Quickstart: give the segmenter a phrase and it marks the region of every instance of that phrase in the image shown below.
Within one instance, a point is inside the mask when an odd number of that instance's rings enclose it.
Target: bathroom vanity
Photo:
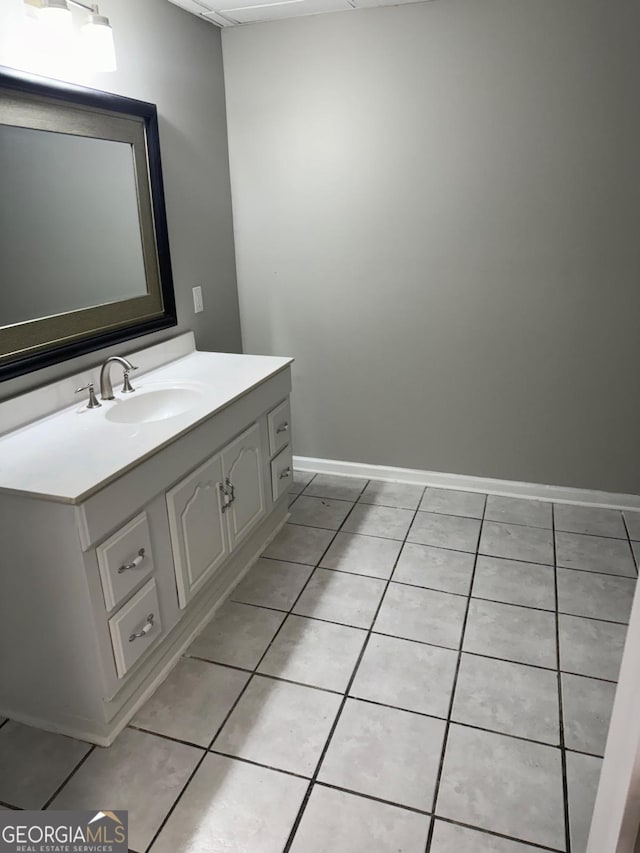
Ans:
[[[79,386],[98,381],[94,370],[0,404],[0,556],[0,715],[107,746],[150,695],[288,517],[287,493],[292,474],[289,403],[291,359],[198,352],[190,333],[160,345],[126,356],[141,369],[130,377],[135,390],[125,395],[115,381],[115,398],[92,410],[72,392]]]

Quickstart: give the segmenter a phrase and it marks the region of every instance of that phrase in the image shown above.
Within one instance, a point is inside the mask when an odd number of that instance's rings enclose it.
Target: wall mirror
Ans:
[[[0,68],[0,379],[7,379],[90,351],[176,324],[176,317],[165,210],[156,105],[75,86],[63,84]]]

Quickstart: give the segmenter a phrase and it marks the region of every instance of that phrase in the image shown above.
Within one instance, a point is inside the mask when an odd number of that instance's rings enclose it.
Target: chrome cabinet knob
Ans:
[[[291,468],[290,466],[286,468],[280,473],[279,478],[281,480],[289,477],[289,476],[291,472]]]
[[[278,434],[288,431],[289,427],[289,423],[285,421],[277,427],[276,432]]]

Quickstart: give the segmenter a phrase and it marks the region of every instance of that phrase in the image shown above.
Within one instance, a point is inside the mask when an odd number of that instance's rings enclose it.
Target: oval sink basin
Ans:
[[[197,391],[186,388],[173,388],[147,391],[143,390],[133,392],[132,396],[125,399],[118,399],[117,403],[106,411],[105,416],[109,421],[128,424],[137,423],[145,423],[163,420],[182,414],[197,405],[201,398]]]

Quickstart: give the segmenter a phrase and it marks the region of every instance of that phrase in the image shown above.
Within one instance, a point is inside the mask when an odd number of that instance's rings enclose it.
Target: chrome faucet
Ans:
[[[123,393],[131,392],[135,390],[131,385],[129,379],[129,372],[137,369],[137,367],[132,365],[127,359],[119,356],[111,356],[106,359],[101,368],[100,375],[100,395],[103,400],[113,400],[114,396],[110,373],[111,364],[116,363],[120,364],[124,369],[124,376]]]

